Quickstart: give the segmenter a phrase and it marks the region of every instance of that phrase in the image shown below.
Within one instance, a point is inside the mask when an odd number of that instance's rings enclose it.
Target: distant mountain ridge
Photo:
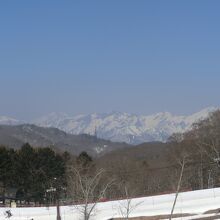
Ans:
[[[18,125],[24,123],[24,121],[22,121],[6,116],[0,116],[0,124],[3,125]]]
[[[67,151],[74,154],[78,154],[84,151],[88,152],[91,156],[100,156],[109,152],[123,148],[131,146],[125,143],[114,143],[110,141],[101,139],[91,136],[85,134],[80,135],[76,135],[68,134],[56,128],[47,128],[29,124],[23,124],[21,125],[0,125],[0,145],[11,147],[17,149],[19,149],[23,144],[28,143],[35,147],[51,147],[56,150],[61,151]]]
[[[203,109],[203,110],[194,114],[187,116],[175,116],[168,112],[164,112],[146,116],[142,115],[138,116],[138,115],[131,114],[118,112],[114,112],[107,114],[97,114],[97,113],[86,115],[81,115],[70,117],[65,114],[60,114],[52,113],[47,116],[34,121],[35,124],[45,127],[55,127],[68,133],[75,134],[81,134],[83,133],[92,135],[96,135],[101,138],[113,141],[125,142],[131,144],[139,144],[145,142],[160,141],[165,142],[170,135],[177,132],[184,132],[190,129],[193,123],[207,117],[210,113],[218,108],[213,107]]]
[[[99,113],[84,115],[79,115],[71,117],[64,113],[52,113],[32,121],[31,123],[43,127],[54,127],[73,135],[84,134],[95,135],[100,138],[118,142],[125,142],[131,144],[139,144],[145,142],[160,141],[165,142],[170,135],[177,132],[185,132],[191,128],[192,124],[207,117],[209,113],[218,109],[215,107],[209,107],[191,115],[185,116],[175,116],[168,112],[163,112],[145,116],[146,115],[139,115],[117,112],[97,114]],[[16,125],[25,123],[18,120],[4,117],[5,118],[0,117],[0,124],[5,124]]]

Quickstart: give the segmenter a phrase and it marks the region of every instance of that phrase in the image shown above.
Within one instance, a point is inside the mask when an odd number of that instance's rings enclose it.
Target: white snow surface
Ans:
[[[206,211],[215,209],[220,208],[220,188],[214,188],[212,189],[200,190],[189,192],[184,192],[179,194],[174,213],[179,214],[189,213],[190,214],[195,214],[198,216],[193,216],[178,218],[176,219],[182,219],[186,220],[191,219],[195,219],[201,217],[213,216],[215,214],[204,214]],[[170,214],[174,199],[175,194],[167,194],[163,195],[147,197],[132,199],[132,205],[139,204],[134,210],[129,217],[148,216],[152,216],[159,215]],[[56,207],[45,208],[47,207],[41,207],[39,208],[12,208],[10,209],[13,215],[10,219],[13,220],[29,220],[32,218],[35,220],[56,220]],[[121,217],[120,213],[119,208],[122,204],[126,204],[126,200],[122,200],[118,201],[114,201],[98,203],[91,219],[92,220],[107,220],[111,218],[117,217]],[[82,219],[79,213],[78,209],[73,206],[62,206],[61,209],[61,214],[62,220],[69,220],[73,219],[78,220]],[[10,208],[0,208],[0,220],[5,219],[4,212]]]
[[[170,135],[180,132],[181,133],[186,131],[190,129],[193,123],[197,122],[208,117],[209,113],[218,109],[214,107],[210,107],[204,109],[201,111],[188,116],[179,116],[173,115],[168,112],[163,112],[145,116],[119,112],[105,113],[99,114],[97,113],[85,115],[79,115],[71,117],[66,114],[62,113],[52,113],[48,115],[33,121],[34,124],[45,127],[55,127],[68,133],[75,134],[85,134],[96,135],[101,138],[113,141],[126,142],[132,144],[137,144],[145,142],[156,141],[160,141],[165,142]]]

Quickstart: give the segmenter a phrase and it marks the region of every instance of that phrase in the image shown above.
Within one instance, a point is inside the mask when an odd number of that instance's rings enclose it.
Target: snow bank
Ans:
[[[188,213],[201,214],[208,210],[220,208],[220,188],[213,188],[215,189],[210,189],[194,191],[190,192],[184,192],[179,194],[176,206],[174,213]],[[172,205],[174,200],[175,194],[166,194],[168,195],[153,196],[134,199],[132,201],[133,205],[139,204],[136,208],[131,214],[132,217],[143,216],[150,216],[157,215],[170,214]],[[56,220],[56,207],[52,207],[48,208],[44,207],[39,208],[12,208],[11,211],[13,215],[10,219],[13,220],[29,220],[32,218],[35,220]],[[120,201],[115,201],[99,203],[96,207],[95,214],[92,218],[94,220],[106,220],[115,217],[120,217],[119,206],[126,203],[125,199]],[[71,219],[81,220],[79,212],[75,207],[69,206],[62,206],[61,209],[62,220],[73,220]],[[5,219],[4,212],[9,208],[0,208],[0,220]]]

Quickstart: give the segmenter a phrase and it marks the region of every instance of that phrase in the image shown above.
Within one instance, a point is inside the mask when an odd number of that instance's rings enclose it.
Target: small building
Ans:
[[[17,189],[12,187],[4,187],[2,182],[0,182],[0,206],[11,206],[11,203],[16,201],[16,197]]]

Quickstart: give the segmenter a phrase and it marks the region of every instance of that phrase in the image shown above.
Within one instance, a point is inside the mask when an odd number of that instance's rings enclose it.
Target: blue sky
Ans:
[[[81,113],[123,111],[139,114],[148,114],[163,111],[169,111],[175,114],[189,114],[208,106],[220,106],[219,96],[220,92],[220,30],[219,26],[220,16],[219,10],[220,2],[216,0],[209,1],[197,0],[172,1],[168,0],[147,0],[75,1],[64,1],[48,0],[28,1],[20,0],[18,1],[0,1],[0,104],[0,115],[7,115],[23,119],[31,119],[52,112],[66,112],[72,115]]]

